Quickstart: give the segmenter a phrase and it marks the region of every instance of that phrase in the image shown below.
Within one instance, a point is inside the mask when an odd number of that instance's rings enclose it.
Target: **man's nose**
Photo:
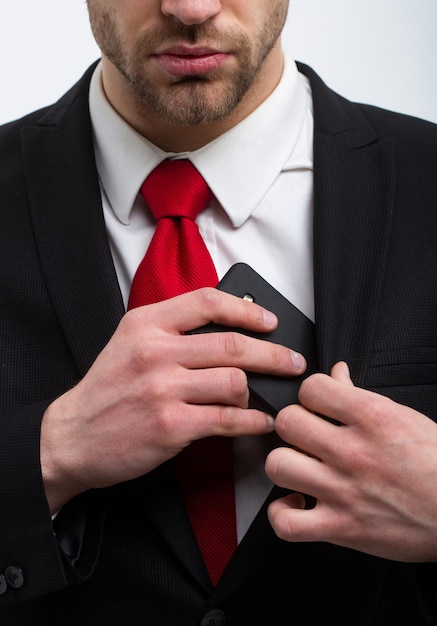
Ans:
[[[202,24],[219,13],[222,7],[221,0],[162,0],[161,5],[161,10],[164,15],[177,18],[181,22],[187,25]]]

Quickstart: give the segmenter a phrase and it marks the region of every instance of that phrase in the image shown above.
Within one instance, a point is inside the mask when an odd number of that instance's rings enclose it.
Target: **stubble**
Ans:
[[[88,6],[92,31],[102,52],[132,86],[137,96],[139,112],[151,110],[160,118],[171,124],[186,126],[194,126],[222,120],[232,113],[255,83],[262,65],[278,39],[285,21],[286,11],[272,9],[256,37],[252,40],[242,32],[229,31],[225,34],[219,33],[211,22],[186,27],[183,23],[169,23],[158,30],[144,29],[133,43],[128,44],[122,37],[109,13],[97,2],[88,1]],[[150,70],[150,59],[154,51],[174,43],[201,44],[216,49],[229,51],[235,60],[233,69],[219,69],[204,77],[190,76],[171,80],[163,87]]]

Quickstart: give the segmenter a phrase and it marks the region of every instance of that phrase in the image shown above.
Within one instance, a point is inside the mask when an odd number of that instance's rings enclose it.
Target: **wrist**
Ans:
[[[71,453],[64,450],[64,442],[68,440],[61,432],[59,416],[60,412],[59,401],[54,401],[45,411],[41,425],[40,452],[41,471],[47,500],[51,514],[55,515],[66,503],[83,490],[72,480],[73,474],[73,457]]]

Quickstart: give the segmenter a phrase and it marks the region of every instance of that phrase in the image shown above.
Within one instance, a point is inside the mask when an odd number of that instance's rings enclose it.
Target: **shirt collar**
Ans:
[[[309,87],[293,61],[286,60],[283,75],[276,89],[255,111],[236,126],[212,142],[198,150],[183,155],[190,159],[204,177],[218,201],[226,212],[235,227],[239,226],[251,215],[282,170],[311,166],[309,155],[294,149],[302,130],[311,102]],[[90,89],[90,111],[94,134],[97,167],[102,187],[115,214],[122,223],[128,224],[131,210],[143,181],[156,165],[169,155],[140,135],[121,118],[110,105],[103,92],[100,65],[92,77]]]

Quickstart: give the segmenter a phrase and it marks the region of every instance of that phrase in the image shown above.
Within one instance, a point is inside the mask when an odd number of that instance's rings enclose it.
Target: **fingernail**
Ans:
[[[275,314],[270,311],[266,309],[264,309],[263,314],[264,323],[269,327],[273,327],[275,326],[277,322],[277,318]]]
[[[290,350],[291,358],[294,367],[299,371],[303,370],[305,366],[305,360],[303,356],[299,353],[292,350]]]
[[[267,419],[269,427],[270,427],[271,431],[273,431],[275,426],[275,419],[269,414],[265,414],[267,415]]]

